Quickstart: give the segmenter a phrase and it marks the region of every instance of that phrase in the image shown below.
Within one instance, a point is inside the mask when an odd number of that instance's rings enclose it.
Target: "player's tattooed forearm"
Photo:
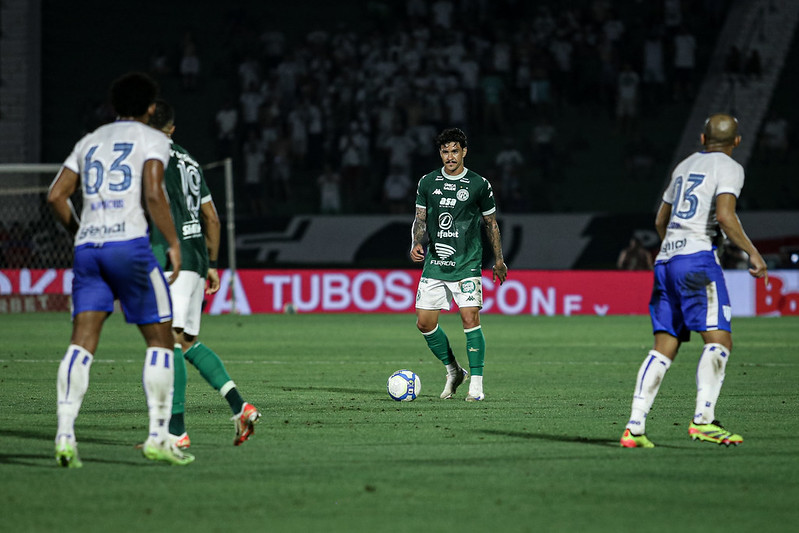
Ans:
[[[416,213],[415,218],[412,227],[412,239],[414,243],[421,243],[426,235],[426,210],[421,208],[416,207]]]
[[[486,224],[486,230],[488,239],[491,244],[494,255],[497,259],[503,258],[501,239],[500,231],[498,225],[495,214],[492,214],[484,217],[484,220]]]

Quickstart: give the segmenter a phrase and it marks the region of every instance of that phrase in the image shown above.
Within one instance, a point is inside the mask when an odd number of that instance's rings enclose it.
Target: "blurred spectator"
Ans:
[[[291,190],[290,183],[292,174],[291,167],[291,142],[284,130],[274,143],[272,151],[271,182],[274,199],[278,202],[287,202],[291,196]]]
[[[317,179],[320,197],[320,212],[324,214],[337,214],[341,212],[341,178],[339,174],[333,171],[330,163],[325,163],[323,172]]]
[[[154,47],[150,57],[149,68],[151,73],[157,77],[167,75],[171,73],[171,69],[169,63],[169,59],[163,45],[159,44]]]
[[[529,98],[531,103],[535,110],[539,111],[543,108],[548,107],[551,102],[551,83],[547,72],[544,68],[538,67],[533,70],[529,90]]]
[[[264,103],[264,98],[255,83],[251,83],[247,89],[241,93],[239,100],[241,108],[241,116],[244,127],[248,130],[255,129],[259,119],[260,106]]]
[[[638,91],[640,80],[638,73],[634,71],[629,63],[625,63],[619,75],[617,87],[616,117],[618,130],[622,133],[629,133],[634,130],[637,122],[638,114]]]
[[[515,191],[520,190],[521,186],[519,182],[519,169],[525,161],[521,153],[515,146],[511,138],[506,138],[503,143],[503,149],[497,153],[494,162],[500,173],[499,185],[502,192],[502,196],[508,195]]]
[[[184,43],[181,60],[179,66],[179,71],[182,81],[182,86],[185,91],[194,91],[197,87],[201,66],[199,57],[197,55],[196,46],[188,32],[184,39]]]
[[[261,68],[259,63],[255,57],[252,54],[248,53],[238,67],[239,86],[243,89],[249,88],[251,85],[260,86],[261,82]]]
[[[368,150],[369,144],[368,138],[362,132],[358,122],[354,121],[350,123],[349,130],[340,137],[338,145],[338,150],[341,156],[341,167],[342,181],[347,200],[352,203],[363,188],[362,178],[366,165],[363,155],[363,150]]]
[[[617,261],[617,268],[623,270],[653,270],[653,265],[652,256],[648,250],[644,248],[641,241],[636,237],[632,237],[627,247],[620,252]]]
[[[501,75],[495,71],[486,75],[481,81],[483,113],[483,126],[487,133],[503,133],[506,128],[504,106],[506,87]]]
[[[452,2],[448,0],[437,0],[431,4],[431,13],[434,25],[445,30],[451,28],[452,24],[452,18],[454,10],[454,6]]]
[[[245,184],[245,190],[251,213],[255,215],[262,215],[266,213],[264,184],[266,156],[261,147],[255,131],[250,131],[248,135],[248,139],[245,143],[243,149]]]
[[[642,77],[644,98],[648,104],[658,104],[662,102],[664,95],[664,88],[666,82],[664,52],[664,47],[660,29],[655,29],[651,30],[644,43],[643,77]]]
[[[533,128],[532,137],[533,154],[536,162],[541,169],[541,174],[544,179],[549,179],[553,174],[555,158],[555,142],[556,130],[548,116],[544,115],[538,121]]]
[[[760,135],[759,143],[762,154],[769,163],[772,158],[783,163],[788,153],[789,126],[787,120],[772,110],[763,124]]]
[[[408,168],[396,165],[392,165],[383,185],[383,199],[388,208],[389,212],[393,214],[403,214],[408,212],[408,207],[412,200],[410,194],[413,190],[413,184],[410,178]]]
[[[689,100],[693,97],[694,85],[694,80],[696,64],[696,38],[689,32],[685,26],[681,26],[673,40],[674,52],[674,100],[679,101]]]
[[[219,156],[223,158],[230,157],[235,153],[236,135],[238,124],[238,111],[234,106],[232,101],[228,99],[216,113],[215,118]]]

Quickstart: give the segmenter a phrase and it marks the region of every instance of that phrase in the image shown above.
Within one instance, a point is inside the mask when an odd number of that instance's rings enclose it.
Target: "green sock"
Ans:
[[[209,348],[200,342],[196,342],[185,354],[186,359],[196,367],[202,376],[214,389],[218,391],[227,383],[231,380],[220,358]]]
[[[180,344],[174,345],[174,389],[172,405],[172,415],[170,419],[169,428],[170,434],[179,436],[186,432],[184,416],[185,410],[185,402],[187,379],[187,371],[184,357]]]
[[[430,349],[434,355],[446,365],[451,364],[455,362],[455,358],[451,349],[447,336],[441,327],[437,326],[434,330],[428,333],[422,333]]]
[[[238,414],[242,411],[243,407],[244,401],[242,397],[235,386],[230,390],[224,396],[230,407],[234,415]]]
[[[470,369],[470,373],[474,376],[482,376],[483,372],[485,356],[485,339],[480,325],[476,327],[463,332],[466,334],[466,346]]]

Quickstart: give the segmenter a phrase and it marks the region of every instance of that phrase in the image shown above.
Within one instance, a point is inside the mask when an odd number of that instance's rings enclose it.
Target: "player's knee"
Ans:
[[[434,330],[437,325],[437,323],[433,321],[427,320],[421,318],[417,318],[416,326],[419,331],[424,334],[428,333]]]

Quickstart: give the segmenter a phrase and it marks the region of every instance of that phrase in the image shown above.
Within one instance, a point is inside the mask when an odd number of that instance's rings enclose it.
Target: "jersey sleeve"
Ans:
[[[169,138],[161,132],[150,128],[152,131],[148,133],[145,142],[144,161],[155,159],[161,161],[165,168],[168,166],[170,158],[170,147]]]
[[[482,215],[487,216],[495,212],[496,210],[496,204],[495,199],[491,185],[487,179],[483,178],[483,185],[481,188],[478,205]]]
[[[675,180],[673,175],[672,178],[668,186],[665,190],[662,197],[663,202],[670,205],[674,205],[676,192],[675,185]]]
[[[211,193],[209,187],[208,187],[204,178],[204,175],[201,168],[197,167],[201,177],[200,190],[201,204],[209,203],[213,201]]]
[[[733,160],[729,160],[723,167],[719,169],[718,184],[716,191],[716,196],[721,194],[730,193],[737,197],[740,195],[744,182],[744,170],[742,166]]]
[[[417,185],[416,197],[415,204],[417,208],[422,208],[427,209],[426,192],[425,181],[423,176],[419,181]]]

